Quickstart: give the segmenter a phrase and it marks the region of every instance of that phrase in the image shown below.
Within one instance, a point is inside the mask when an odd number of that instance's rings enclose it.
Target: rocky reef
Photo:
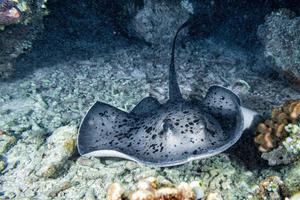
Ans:
[[[281,10],[274,12],[267,16],[264,24],[259,27],[258,31],[258,35],[261,39],[264,45],[264,52],[265,56],[269,59],[269,64],[297,89],[300,90],[300,51],[299,53],[300,45],[300,18],[293,12],[289,10],[285,9],[281,9]]]
[[[189,12],[182,5],[181,7],[180,1],[166,1],[146,0],[142,3],[144,4],[142,8],[138,10],[136,14],[132,18],[127,26],[127,30],[135,31],[132,34],[143,39],[144,40],[149,43],[159,45],[171,42],[172,37],[175,33],[176,29],[173,27],[179,27],[183,23],[189,18]]]
[[[43,0],[19,0],[15,1],[9,0],[1,0],[0,3],[0,79],[6,78],[12,73],[15,68],[15,61],[17,57],[32,47],[33,42],[38,36],[41,32],[43,28],[43,18],[47,12],[45,4],[47,2]]]

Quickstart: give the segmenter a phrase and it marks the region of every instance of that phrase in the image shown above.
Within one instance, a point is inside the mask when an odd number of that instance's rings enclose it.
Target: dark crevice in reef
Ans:
[[[119,42],[114,39],[121,34],[125,38],[136,38],[128,28],[127,24],[136,13],[144,6],[143,0],[122,0],[118,1],[114,0],[111,1],[107,0],[98,1],[94,0],[78,1],[72,0],[61,1],[55,0],[50,0],[47,6],[50,13],[44,20],[45,29],[43,36],[40,40],[36,42],[35,48],[41,47],[42,44],[49,43],[53,46],[61,47],[67,44],[66,48],[74,43],[79,41],[94,42],[99,41],[99,46],[108,45],[114,45]],[[194,8],[194,14],[198,15],[202,15],[201,21],[195,26],[191,28],[190,33],[193,35],[200,35],[205,36],[212,35],[227,41],[232,41],[242,46],[252,48],[258,41],[256,35],[256,30],[258,26],[264,22],[264,17],[270,12],[282,7],[290,9],[299,14],[300,1],[294,0],[288,0],[284,1],[274,0],[261,0],[251,1],[247,0],[237,1],[226,0],[204,1],[191,0]],[[88,54],[89,49],[83,47],[84,51],[79,46],[78,49],[72,49],[73,54],[77,51],[83,54]],[[119,47],[123,45],[129,45],[120,42]],[[180,0],[175,2],[180,6]],[[169,27],[175,30],[177,27]],[[113,38],[115,42],[111,42]]]
[[[237,1],[225,0],[203,1],[207,3],[200,3],[196,0],[194,2],[197,14],[204,16],[197,26],[193,27],[191,33],[193,34],[212,35],[219,39],[234,43],[248,50],[256,49],[260,42],[257,37],[257,29],[259,25],[263,23],[266,15],[281,8],[287,8],[299,14],[300,12],[300,2],[296,0],[287,0],[283,1],[275,0],[256,0],[252,1],[246,0]]]
[[[79,1],[71,0],[60,1],[56,0],[49,0],[47,7],[49,11],[49,15],[44,18],[44,30],[39,40],[35,41],[32,50],[17,59],[15,78],[24,77],[24,74],[31,74],[32,70],[37,67],[50,67],[57,63],[75,59],[87,59],[96,54],[113,52],[117,49],[124,48],[134,45],[144,46],[150,43],[143,39],[152,31],[142,30],[147,28],[147,24],[143,27],[137,27],[143,35],[136,34],[137,30],[131,30],[135,28],[129,25],[131,20],[138,14],[143,15],[140,20],[147,18],[150,13],[140,11],[147,5],[150,0],[104,0],[100,1],[94,0]],[[300,13],[300,2],[296,0],[257,0],[253,1],[245,0],[238,1],[224,0],[207,1],[189,0],[193,8],[193,15],[201,15],[201,20],[189,30],[190,35],[197,39],[201,39],[209,37],[220,42],[225,42],[230,45],[237,46],[246,51],[254,55],[254,61],[256,55],[263,58],[263,52],[261,49],[261,43],[257,37],[257,27],[263,23],[266,15],[280,8],[287,8],[292,10],[298,14]],[[159,28],[156,26],[170,26],[164,19],[158,22],[152,21],[150,16],[151,28],[154,30]],[[166,5],[181,6],[181,0],[171,1],[165,0]],[[169,48],[169,42],[159,42],[160,47]],[[166,29],[176,30],[179,27],[171,26]],[[162,12],[173,12],[174,10],[169,11],[166,9]],[[152,33],[163,35],[165,33]],[[176,12],[181,12],[180,8]],[[174,20],[178,20],[175,16]]]
[[[24,77],[25,74],[30,74],[35,68],[46,67],[50,67],[58,63],[62,63],[74,59],[87,59],[96,54],[99,54],[113,52],[119,48],[125,48],[139,43],[133,40],[129,40],[120,34],[119,29],[107,16],[108,13],[99,11],[99,7],[102,9],[101,5],[97,5],[94,1],[77,1],[73,0],[59,1],[49,1],[47,7],[50,14],[44,18],[44,32],[34,44],[32,50],[19,57],[17,61],[17,70],[13,77],[10,80],[17,78]]]

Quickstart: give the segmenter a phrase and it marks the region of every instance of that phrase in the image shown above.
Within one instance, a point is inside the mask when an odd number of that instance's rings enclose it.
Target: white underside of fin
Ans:
[[[247,129],[248,128],[250,128],[256,116],[260,115],[256,112],[247,108],[241,106],[242,116],[243,114],[244,122],[243,131]]]
[[[125,154],[118,151],[112,150],[97,150],[99,151],[94,151],[83,155],[83,156],[90,157],[112,157],[121,158],[134,161],[137,162],[139,161],[130,156]]]

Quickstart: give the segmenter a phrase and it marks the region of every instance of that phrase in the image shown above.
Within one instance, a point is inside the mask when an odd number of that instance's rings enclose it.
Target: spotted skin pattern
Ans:
[[[144,98],[132,111],[128,113],[102,102],[96,102],[87,113],[80,126],[78,138],[78,150],[81,155],[85,155],[105,157],[120,157],[130,159],[141,163],[158,166],[170,166],[182,164],[191,160],[199,159],[215,155],[226,150],[236,142],[241,136],[243,128],[243,118],[240,106],[240,100],[234,93],[227,89],[219,86],[212,86],[208,91],[206,96],[203,101],[188,101],[182,98],[176,76],[174,61],[174,57],[175,43],[177,35],[183,28],[193,23],[195,18],[183,24],[178,30],[173,41],[171,61],[169,72],[169,99],[165,104],[160,104],[157,99],[150,97]]]

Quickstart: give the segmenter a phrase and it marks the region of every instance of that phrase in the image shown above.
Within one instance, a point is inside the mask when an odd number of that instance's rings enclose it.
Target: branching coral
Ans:
[[[288,137],[289,133],[285,127],[289,124],[295,124],[299,121],[300,113],[300,99],[288,101],[278,108],[274,108],[271,115],[271,119],[267,119],[264,123],[260,123],[257,128],[256,133],[255,141],[259,146],[259,150],[262,152],[267,152],[279,146],[284,139]]]

